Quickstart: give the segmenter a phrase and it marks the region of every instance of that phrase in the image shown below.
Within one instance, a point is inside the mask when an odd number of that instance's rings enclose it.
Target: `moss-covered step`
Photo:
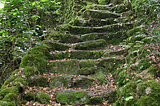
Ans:
[[[79,88],[86,89],[94,85],[93,80],[94,82],[94,78],[85,76],[78,76],[77,78],[73,79],[73,81],[71,85],[72,88]]]
[[[50,53],[54,55],[53,56],[54,60],[59,59],[69,58],[70,59],[97,59],[101,57],[104,53],[104,52],[100,50],[101,51],[95,50],[96,51],[92,50],[93,51],[89,50],[90,51],[86,50],[69,50],[65,51],[60,51],[56,52],[52,52]]]
[[[130,29],[133,28],[133,23],[117,23],[115,24],[102,26],[96,27],[90,27],[92,26],[88,27],[78,26],[73,26],[69,24],[65,25],[67,24],[59,25],[57,27],[57,31],[64,32],[64,31],[68,31],[72,34],[84,34],[96,32],[98,33],[99,31],[99,33],[106,32],[114,32],[126,29]]]
[[[70,60],[58,61],[54,61],[49,65],[50,69],[50,72],[57,73],[72,74],[73,75],[77,74],[77,73],[79,69],[79,63],[77,59],[72,59],[74,60]]]
[[[28,92],[28,93],[24,95],[23,99],[25,99],[22,101],[32,101],[36,102],[37,101],[43,104],[48,103],[49,103],[49,101],[50,99],[48,94],[41,92],[35,93],[37,94],[30,92]]]
[[[45,40],[41,43],[44,45],[48,46],[49,49],[53,51],[56,50],[62,50],[62,51],[67,49],[71,47],[70,46],[66,44],[58,42],[53,40],[54,41],[50,40]]]
[[[73,76],[54,76],[52,77],[51,77],[49,85],[49,88],[62,87],[69,87],[67,88],[71,87],[72,82],[73,80]]]
[[[75,45],[74,48],[77,50],[90,50],[94,49],[102,47],[101,48],[103,47],[104,48],[106,44],[106,41],[103,39],[98,39],[100,40],[95,40],[83,42],[81,42]]]
[[[109,57],[119,55],[125,55],[123,56],[127,55],[126,51],[125,50],[121,50],[115,51],[109,50],[105,52],[104,53],[102,57]]]
[[[127,23],[121,24],[117,23],[117,24],[108,25],[97,27],[88,27],[74,26],[70,26],[70,30],[71,34],[76,34],[74,35],[79,34],[84,34],[96,32],[98,33],[107,32],[114,32],[126,29],[130,29],[133,28],[133,24],[131,23]]]
[[[47,77],[39,76],[31,76],[31,78],[27,79],[28,85],[32,87],[34,86],[47,87],[49,86],[48,78]]]
[[[118,44],[126,38],[128,37],[126,33],[123,31],[116,31],[118,32],[108,33],[90,33],[81,35],[80,39],[81,37],[81,41],[85,41],[92,40],[102,39],[106,40],[106,43],[109,44]]]
[[[50,68],[50,72],[55,73],[63,73],[71,75],[71,74],[74,75],[80,74],[81,75],[88,75],[93,74],[97,71],[95,70],[98,70],[97,65],[98,63],[97,62],[99,61],[95,60],[89,60],[91,59],[87,60],[81,60],[80,63],[77,59],[73,59],[73,60],[64,61],[60,61],[60,60],[52,62],[49,66]]]
[[[102,68],[104,71],[102,72],[109,73],[114,73],[118,67],[119,67],[123,64],[125,63],[125,59],[123,58],[118,59],[120,58],[106,58],[108,59],[103,59],[98,63],[98,67]]]
[[[57,91],[56,94],[56,99],[58,103],[64,104],[75,105],[79,105],[88,104],[90,102],[89,95],[90,92],[92,93],[92,91],[81,91],[71,90],[64,90],[60,91]]]
[[[79,40],[81,39],[76,36],[71,35],[68,31],[64,32],[66,31],[62,32],[53,30],[51,30],[47,33],[49,33],[48,36],[47,40],[48,38],[48,40],[52,39],[56,41],[56,40],[62,43],[73,43],[81,41]]]
[[[98,69],[97,64],[98,66],[98,61],[94,60],[83,60],[79,62],[80,68],[77,74],[84,75],[90,75],[95,73]]]
[[[108,5],[104,5],[96,4],[90,6],[89,9],[102,10],[106,10],[118,13],[121,13],[129,10],[131,8],[127,8],[127,4],[126,6],[123,2],[122,4],[116,5],[110,5],[112,4]],[[109,1],[110,0],[108,0],[108,1]]]
[[[96,10],[92,9],[88,9],[86,10],[82,13],[82,17],[87,18],[94,18],[101,19],[112,18],[116,18],[120,17],[120,14],[115,13],[105,10]]]
[[[131,19],[123,17],[113,18],[99,19],[92,18],[90,19],[85,19],[80,17],[76,17],[74,20],[70,21],[70,24],[74,26],[93,26],[91,27],[98,26],[111,25],[111,24],[120,23],[121,22],[122,23],[130,21]]]

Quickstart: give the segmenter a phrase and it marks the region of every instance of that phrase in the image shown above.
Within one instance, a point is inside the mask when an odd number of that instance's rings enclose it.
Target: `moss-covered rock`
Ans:
[[[18,94],[19,92],[18,88],[15,86],[11,86],[13,87],[9,87],[1,90],[0,93],[0,98],[3,99],[5,95],[10,94],[8,93],[13,93]]]
[[[27,78],[29,78],[31,76],[36,74],[37,75],[39,73],[37,68],[35,67],[26,66],[24,70],[25,70],[24,73]]]
[[[120,55],[124,54],[126,52],[124,50],[114,51],[109,50],[107,51],[103,54],[103,57],[107,57],[111,56]]]
[[[159,99],[160,94],[159,93],[159,89],[160,83],[155,80],[148,80],[148,78],[146,82],[145,79],[143,83],[143,81],[139,83],[137,82],[139,81],[131,81],[127,83],[127,84],[122,87],[118,89],[117,94],[118,94],[117,96],[118,98],[116,102],[114,103],[117,105],[121,106],[134,104],[136,106],[144,106],[142,105],[151,106],[158,106],[160,104]]]
[[[90,100],[90,104],[94,104],[95,105],[103,102],[103,98],[100,96],[93,96],[95,97],[91,97]]]
[[[46,77],[40,76],[42,77],[36,76],[33,78],[28,79],[29,85],[30,86],[34,86],[47,87],[49,86],[48,78]]]
[[[58,76],[56,77],[52,77],[50,81],[49,86],[50,88],[61,87],[70,87],[72,82],[72,76]]]
[[[36,55],[39,56],[41,56],[39,55],[43,56],[44,59],[53,59],[53,56],[49,53],[50,51],[48,46],[44,45],[42,45],[34,47],[31,51],[28,52],[28,54],[34,54],[36,57]],[[42,54],[41,55],[41,53],[42,53]]]
[[[63,50],[61,51],[68,49],[70,46],[66,44],[61,43],[52,41],[50,40],[45,40],[42,42],[43,44],[48,46],[50,50],[54,51],[55,50]]]
[[[74,59],[75,60],[63,61],[59,61],[55,62],[57,61],[53,62],[49,65],[51,70],[50,71],[50,72],[59,73],[72,74],[76,74],[77,73],[79,69],[79,65],[78,60]]]
[[[34,67],[36,67],[41,74],[45,72],[47,72],[46,66],[47,66],[48,61],[43,58],[43,53],[39,52],[36,53],[38,54],[28,54],[24,56],[20,65],[20,68],[23,68],[27,66]]]
[[[81,68],[78,72],[77,74],[84,75],[90,75],[95,73],[97,69],[96,67],[83,67],[85,68]]]
[[[31,92],[29,92],[25,95],[25,99],[28,101],[35,101],[35,94]]]
[[[15,102],[13,104],[15,103],[15,104],[18,104],[19,101],[18,101],[18,95],[14,93],[9,93],[5,95],[5,97],[1,100],[6,102],[12,102],[12,101]],[[10,106],[10,105],[7,105]],[[10,103],[9,104],[10,104]]]
[[[45,103],[49,103],[49,101],[50,99],[48,94],[42,92],[38,92],[36,96],[36,98],[40,103],[44,104]]]
[[[105,72],[108,73],[114,73],[114,72],[120,65],[124,64],[124,59],[121,59],[111,58],[109,59],[103,59],[99,62],[98,66],[100,67],[104,67],[105,68]]]
[[[70,86],[73,88],[77,88],[88,89],[86,88],[90,87],[94,85],[93,83],[94,79],[92,77],[80,76],[78,78],[74,80],[73,84]]]
[[[89,97],[88,92],[84,91],[75,91],[69,90],[66,90],[62,91],[57,91],[56,94],[56,99],[58,103],[66,104],[73,105],[80,105],[89,103]]]
[[[92,41],[88,41],[76,44],[74,47],[75,49],[80,50],[89,50],[94,49],[100,47],[104,47],[106,43],[107,42],[103,39],[99,39],[99,40]]]
[[[16,106],[16,103],[13,101],[9,102],[5,101],[0,101],[0,106]]]
[[[84,11],[84,13],[82,15],[82,17],[89,18],[89,17],[96,18],[106,19],[107,18],[116,18],[120,17],[120,15],[115,13],[110,12],[105,10],[96,10],[91,9]]]

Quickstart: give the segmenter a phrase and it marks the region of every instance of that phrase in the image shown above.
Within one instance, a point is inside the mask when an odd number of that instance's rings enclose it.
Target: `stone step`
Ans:
[[[103,39],[99,39],[97,40],[88,41],[77,43],[75,44],[74,47],[75,50],[90,50],[97,49],[100,48],[98,49],[103,48],[106,46],[106,41]]]
[[[92,9],[88,9],[86,10],[82,13],[82,17],[85,18],[90,18],[88,19],[95,18],[100,19],[113,18],[117,18],[121,16],[120,14],[111,12],[106,10],[96,10]]]
[[[120,65],[124,63],[124,57],[122,56],[116,56],[112,57],[109,57],[105,58],[107,57],[96,59],[87,59],[89,60],[83,59],[85,60],[71,59],[56,60],[52,60],[48,61],[49,72],[54,73],[64,73],[70,75],[77,75],[75,74],[82,75],[87,75],[94,74],[100,71],[101,71],[107,74],[110,73],[114,73],[114,72]]]
[[[103,85],[99,85],[97,80],[93,83],[95,83],[95,85],[90,87],[91,88],[84,89],[86,88],[80,89],[82,88],[75,88],[57,87],[53,88],[45,87],[40,87],[36,86],[30,87],[28,86],[26,90],[24,91],[23,102],[22,106],[31,105],[41,105],[41,102],[44,105],[58,106],[63,105],[80,105],[87,104],[87,106],[99,105],[103,105],[104,100],[108,101],[108,96],[112,96],[117,88],[115,84],[115,82],[111,74],[105,76],[107,83],[108,84]],[[60,78],[61,82],[58,82],[57,85],[62,85],[64,84],[63,80],[64,80],[62,76],[58,78]],[[100,75],[96,77],[102,78],[104,78],[100,76],[103,74],[98,74]],[[52,82],[57,82],[58,81],[53,81],[49,80]],[[79,78],[82,79],[82,78],[83,77]],[[51,84],[55,85],[53,83]],[[65,76],[64,78],[66,78]],[[38,103],[39,101],[40,103]]]
[[[53,51],[49,52],[53,55],[53,59],[55,60],[60,59],[65,59],[63,58],[70,59],[97,59],[102,57],[106,57],[118,55],[123,55],[121,54],[125,55],[125,50],[124,50],[121,48],[117,48],[117,45],[113,46],[113,49],[106,48],[103,50],[72,50],[70,47],[68,50],[62,51]]]
[[[85,26],[83,27],[92,26],[92,27],[96,26],[94,27],[99,26],[109,25],[117,23],[126,23],[132,20],[129,18],[123,17],[113,18],[99,19],[92,18],[90,19],[86,19],[79,17],[76,18],[76,19],[70,22],[71,25],[76,26]]]
[[[133,28],[133,23],[127,23],[121,24],[123,23],[116,23],[118,24],[108,25],[97,27],[88,27],[74,26],[70,26],[69,29],[70,33],[73,34],[84,34],[96,32],[98,33],[109,32],[114,32],[122,30],[129,29]]]
[[[90,6],[89,5],[89,9],[100,10],[107,10],[113,12],[120,13],[125,12],[129,10],[128,6],[127,6],[123,4],[116,5],[110,4],[106,5],[94,4]]]
[[[90,76],[80,75],[71,75],[63,74],[49,73],[45,73],[41,75],[39,75],[31,76],[31,77],[27,79],[28,83],[29,88],[30,87],[35,87],[33,86],[40,87],[46,87],[53,88],[60,87],[65,88],[63,87],[68,88],[77,88],[86,89],[91,87],[109,84],[113,83],[111,82],[110,81],[108,77],[109,73],[108,75],[106,75],[102,72],[100,71],[98,72],[97,73],[97,74],[91,76],[89,75]]]
[[[82,40],[80,41],[86,41],[93,40],[102,39],[106,40],[106,44],[119,44],[122,40],[123,42],[123,38],[124,39],[127,37],[126,32],[122,30],[123,31],[119,31],[111,33],[91,33],[80,35],[79,36],[81,37],[78,37]]]
[[[59,41],[49,40],[44,40],[42,43],[42,44],[47,45],[50,50],[54,51],[55,50],[59,50],[63,51],[70,48],[71,47],[67,44],[58,42]]]
[[[125,30],[124,32],[123,30],[111,33],[110,32],[108,33],[91,33],[85,34],[73,35],[69,33],[64,33],[64,34],[59,31],[53,31],[55,30],[51,31],[50,30],[48,39],[54,39],[56,41],[63,43],[75,43],[82,42],[86,41],[93,40],[103,39],[107,41],[106,43],[109,44],[120,44],[118,43],[127,37]]]

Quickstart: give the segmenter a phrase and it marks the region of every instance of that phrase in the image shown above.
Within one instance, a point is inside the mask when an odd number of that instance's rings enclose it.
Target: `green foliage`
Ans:
[[[0,18],[0,67],[1,73],[9,73],[9,71],[11,71],[15,70],[15,68],[18,68],[18,64],[21,63],[17,61],[17,58],[22,58],[32,47],[36,45],[40,45],[42,40],[44,39],[45,33],[48,28],[53,26],[55,23],[59,22],[59,18],[61,15],[60,6],[60,2],[57,2],[54,0],[6,0],[3,10],[1,8],[0,11],[3,11]],[[6,76],[7,79],[10,76]],[[10,68],[13,66],[14,66],[14,68]],[[51,18],[46,18],[46,17],[50,17]],[[42,22],[46,22],[47,23],[42,23]]]
[[[132,5],[134,9],[137,16],[142,18],[141,19],[141,20],[146,21],[152,21],[153,19],[157,20],[160,19],[160,8],[159,10],[160,6],[160,5],[158,5],[160,2],[159,0],[132,0]]]

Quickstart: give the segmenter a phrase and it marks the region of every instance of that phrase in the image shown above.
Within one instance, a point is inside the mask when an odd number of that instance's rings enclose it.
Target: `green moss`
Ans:
[[[141,28],[140,27],[136,27],[134,28],[129,30],[127,33],[128,36],[132,36],[135,35],[136,32],[141,32]]]
[[[8,84],[11,84],[9,83],[13,81],[18,77],[15,75],[13,75],[7,79],[2,86],[1,89],[5,89],[6,88]]]
[[[60,91],[56,92],[56,99],[58,103],[62,103],[72,105],[80,105],[89,103],[89,97],[87,92],[85,91],[77,91],[63,90],[65,91]]]
[[[68,31],[69,31],[69,29],[70,25],[68,24],[60,24],[62,25],[57,25],[56,30],[61,32]]]
[[[62,87],[70,87],[69,82],[71,81],[72,77],[60,76],[56,76],[58,77],[52,77],[49,85],[51,87],[49,88]]]
[[[127,78],[127,72],[126,74],[125,70],[123,70],[118,74],[117,79],[117,85],[120,87],[126,84],[128,81],[126,78]]]
[[[45,40],[42,42],[45,46],[46,44],[50,49],[50,50],[54,51],[55,50],[62,50],[63,51],[69,48],[70,46],[69,45],[57,42],[53,42],[50,40]]]
[[[49,31],[49,35],[48,39],[51,39],[58,40],[62,39],[63,35],[63,33],[60,33],[62,32],[51,30],[53,31]]]
[[[96,97],[91,97],[90,99],[90,103],[92,104],[96,104],[95,105],[103,102],[103,98],[100,96],[94,96]]]
[[[139,100],[138,98],[137,104],[136,102],[137,106],[145,106],[143,105],[150,106],[159,106],[160,102],[159,104],[158,101],[157,102],[154,98],[147,96],[141,96]]]
[[[13,73],[12,71],[12,76],[16,74],[17,75],[19,74],[17,73],[21,71],[18,69],[16,69]]]
[[[140,70],[144,70],[150,67],[151,64],[150,64],[148,59],[147,58],[143,58],[143,60],[142,58],[139,64]]]
[[[94,73],[96,73],[94,72],[98,69],[95,67],[84,67],[86,68],[81,68],[78,72],[77,74],[84,75],[90,75]]]
[[[97,65],[97,62],[95,61],[88,60],[84,61],[81,61],[79,62],[80,66],[80,68],[89,67],[93,67]]]
[[[35,101],[35,94],[31,92],[29,92],[25,95],[25,99],[28,101],[33,101],[31,100]]]
[[[0,93],[0,97],[1,95],[3,99],[4,97],[4,96],[10,93],[13,93],[18,94],[18,90],[19,91],[17,87],[15,86],[11,86],[13,87],[9,87],[1,90]]]
[[[153,66],[149,67],[149,68],[148,72],[154,75],[155,76],[157,76],[158,69],[155,67],[151,67]]]
[[[80,88],[85,89],[94,85],[93,82],[94,81],[92,77],[87,78],[89,77],[81,77],[77,79],[76,80],[72,86],[70,87],[76,88]]]
[[[62,61],[52,62],[50,65],[50,70],[51,68],[50,72],[59,73],[72,74],[76,74],[79,68],[79,67],[78,63],[79,65],[78,60],[74,59],[76,60]]]
[[[2,100],[3,101],[9,102],[14,101],[16,104],[18,101],[18,97],[17,99],[18,95],[14,93],[9,93],[6,95],[5,96]]]
[[[146,82],[139,83],[137,88],[138,90],[139,96],[140,94],[142,98],[139,99],[141,100],[138,100],[137,104],[141,104],[143,103],[140,103],[140,101],[143,102],[144,105],[146,102],[146,106],[147,105],[153,106],[153,104],[156,106],[160,105],[160,101],[159,103],[160,99],[160,92],[159,94],[160,88],[159,89],[160,83],[155,80],[149,80]],[[144,100],[155,101],[153,102],[147,102]]]
[[[136,91],[137,86],[137,82],[133,81],[131,81],[127,83],[122,87],[120,87],[117,91],[117,97],[116,106],[128,106],[132,104],[136,104],[134,103],[139,99],[133,96],[135,95],[137,90]],[[128,101],[127,98],[129,97],[133,97],[134,98],[130,98]]]
[[[111,58],[109,59],[103,59],[99,62],[98,66],[100,67],[104,67],[105,68],[105,72],[108,73],[114,73],[115,70],[119,67],[120,67],[121,64],[124,64],[124,59],[121,59]]]
[[[47,87],[49,83],[48,82],[48,78],[46,77],[40,76],[42,77],[36,76],[32,79],[28,79],[27,83],[28,82],[29,82],[29,86],[34,86]]]
[[[105,100],[109,102],[107,103],[112,103],[116,102],[117,98],[116,96],[117,92],[115,91],[114,91],[110,92],[110,93],[105,95]]]
[[[25,89],[27,84],[26,80],[20,77],[17,77],[12,83],[12,84],[10,85],[15,86],[17,87],[19,92],[22,93]]]
[[[34,54],[35,56],[43,56],[43,58],[45,58],[45,59],[53,59],[53,56],[49,52],[50,52],[49,47],[45,45],[35,46],[32,50],[28,52],[28,54]],[[42,54],[41,53],[42,53]],[[41,55],[40,55],[41,54]]]
[[[0,106],[16,106],[16,103],[13,101],[9,102],[5,101],[0,101]]]
[[[57,52],[59,53],[54,54],[54,59],[63,59],[64,57],[64,56],[61,52]]]
[[[113,51],[109,50],[105,52],[103,56],[103,57],[107,57],[111,56],[120,55],[124,54],[124,50],[117,51]]]
[[[33,54],[28,54],[24,56],[21,62],[20,67],[21,68],[23,68],[27,66],[33,67],[32,66],[37,68],[38,70],[41,74],[47,71],[46,68],[48,61],[43,58],[41,52],[39,52],[39,53],[35,55]]]
[[[105,37],[106,33],[88,33],[90,34],[85,34],[81,36],[81,40],[84,41],[93,40],[102,39],[106,39],[107,36],[106,35]]]
[[[74,49],[81,50],[89,50],[94,49],[100,47],[104,47],[106,43],[107,42],[103,39],[99,39],[99,40],[92,41],[88,41],[76,44],[74,47],[76,48]]]
[[[104,52],[98,51],[92,51],[94,52],[90,51],[68,51],[64,53],[64,58],[78,59],[96,59],[101,57],[103,53]]]
[[[98,11],[92,10],[88,10],[84,11],[84,13],[82,15],[82,17],[89,18],[89,17],[102,19],[111,18],[116,18],[120,17],[120,15],[115,13],[110,12],[105,10],[96,10]]]
[[[45,103],[49,103],[49,101],[50,99],[48,94],[42,92],[38,92],[36,96],[36,98],[40,103],[44,104]]]
[[[26,66],[25,69],[24,73],[28,79],[31,75],[39,74],[38,73],[38,69],[35,67]]]
[[[98,81],[99,79],[100,84],[107,84],[108,82],[105,75],[101,72],[99,72],[97,76]]]

